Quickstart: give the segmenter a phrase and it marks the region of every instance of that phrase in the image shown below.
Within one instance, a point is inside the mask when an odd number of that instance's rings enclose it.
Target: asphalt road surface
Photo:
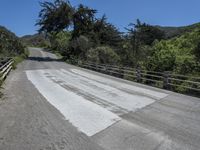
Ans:
[[[6,81],[2,90],[4,95],[0,102],[0,150],[200,150],[200,99],[182,95],[167,91],[131,82],[116,78],[73,66],[60,61],[55,55],[37,48],[30,48],[30,57],[25,61],[19,65],[17,69],[11,72]]]

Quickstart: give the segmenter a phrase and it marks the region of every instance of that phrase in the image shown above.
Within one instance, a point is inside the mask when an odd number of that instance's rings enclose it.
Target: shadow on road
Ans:
[[[62,60],[63,59],[58,59],[47,57],[28,57],[27,60],[36,61],[37,61],[41,62],[39,61],[44,62],[54,62],[52,61],[61,62]]]

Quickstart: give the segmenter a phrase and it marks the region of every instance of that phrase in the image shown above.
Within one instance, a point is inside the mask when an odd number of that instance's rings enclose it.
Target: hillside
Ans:
[[[48,45],[49,44],[48,40],[46,40],[45,36],[41,34],[36,34],[32,35],[26,35],[22,37],[21,38],[22,42],[27,46],[40,47],[44,47]]]
[[[148,65],[148,67],[149,65],[151,70],[161,71],[165,71],[167,70],[172,71],[176,73],[187,75],[194,75],[199,76],[200,74],[200,28],[199,23],[195,25],[189,26],[181,29],[180,31],[188,31],[177,37],[172,38],[167,40],[163,40],[159,42],[156,43],[153,48],[154,49],[154,53],[149,60]]]
[[[0,26],[0,57],[14,57],[18,55],[20,55],[25,53],[25,49],[23,45],[17,36],[13,33],[4,27],[2,26]]]
[[[196,28],[200,27],[200,23],[196,23],[188,26],[176,27],[169,27],[159,26],[155,26],[157,27],[161,30],[165,32],[167,38],[172,38],[176,36],[179,36],[185,33],[185,32],[189,32],[195,29]]]

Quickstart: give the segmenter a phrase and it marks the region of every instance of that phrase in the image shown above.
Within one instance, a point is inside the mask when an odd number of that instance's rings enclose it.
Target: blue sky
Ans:
[[[130,22],[134,22],[138,17],[142,21],[155,25],[170,26],[182,26],[192,24],[200,21],[200,10],[199,8],[200,4],[200,0],[71,0],[71,5],[76,6],[81,3],[98,10],[97,16],[101,17],[104,13],[108,16],[108,21],[112,23],[118,27],[122,31],[124,31],[124,27],[127,27]],[[14,32],[19,36],[36,33],[37,27],[34,26],[36,20],[37,20],[40,9],[38,2],[43,0],[0,0],[0,25],[6,26],[9,29]]]

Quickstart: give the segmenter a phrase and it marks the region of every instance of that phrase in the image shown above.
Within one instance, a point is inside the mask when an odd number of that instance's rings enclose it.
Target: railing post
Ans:
[[[102,71],[106,74],[109,74],[108,69],[108,67],[106,63],[104,66],[104,70]]]
[[[170,72],[169,71],[165,71],[163,75],[163,88],[169,90],[170,90]]]
[[[141,82],[142,81],[141,76],[142,78],[141,74],[141,70],[140,67],[137,67],[136,70],[136,78],[137,82]]]
[[[119,77],[123,79],[124,77],[124,69],[121,65],[119,68],[119,73],[120,73]]]
[[[83,61],[78,60],[78,66],[81,67],[82,67]]]
[[[95,63],[95,71],[98,71],[98,65],[99,64]]]

